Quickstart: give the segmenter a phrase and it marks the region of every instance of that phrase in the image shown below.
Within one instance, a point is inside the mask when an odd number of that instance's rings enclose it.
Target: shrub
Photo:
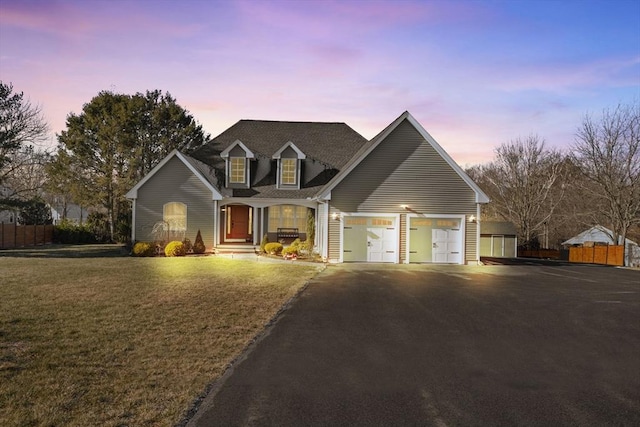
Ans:
[[[283,257],[287,258],[292,257],[297,257],[299,254],[299,247],[297,246],[292,245],[283,249],[282,252]]]
[[[137,242],[133,247],[132,251],[132,255],[138,257],[150,257],[155,255],[155,245],[151,243],[143,242]]]
[[[299,238],[296,238],[291,244],[290,246],[296,247],[296,248],[300,246],[301,243]]]
[[[282,252],[283,248],[282,244],[278,242],[270,242],[272,243],[267,243],[265,246],[265,252],[272,255],[278,255]]]
[[[74,244],[97,243],[98,241],[93,233],[86,224],[80,225],[66,219],[64,219],[59,224],[54,227],[54,241],[57,243],[70,244]]]
[[[299,251],[306,254],[310,254],[313,252],[314,242],[310,240],[305,240],[307,241],[302,242],[299,247]]]
[[[183,243],[179,241],[172,241],[167,244],[165,248],[165,256],[170,257],[182,256],[186,255],[186,253],[185,248]]]
[[[264,234],[260,245],[260,249],[261,253],[266,253],[265,247],[269,242],[268,238],[268,234]]]
[[[197,254],[202,254],[205,252],[206,248],[202,238],[200,230],[198,230],[196,238],[192,248],[194,253]]]
[[[185,248],[185,252],[188,253],[191,251],[192,251],[193,246],[191,242],[188,238],[185,238],[182,242]]]

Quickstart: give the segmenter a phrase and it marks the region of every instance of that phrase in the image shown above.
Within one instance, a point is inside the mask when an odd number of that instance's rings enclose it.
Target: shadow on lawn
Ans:
[[[9,249],[4,249],[0,250],[0,257],[40,258],[91,258],[120,257],[129,256],[129,252],[124,245],[116,244],[72,245],[64,245],[54,244],[48,245],[25,248]]]

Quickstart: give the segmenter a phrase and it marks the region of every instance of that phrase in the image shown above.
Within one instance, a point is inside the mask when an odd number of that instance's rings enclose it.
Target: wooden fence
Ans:
[[[624,266],[624,247],[621,245],[594,245],[596,246],[584,247],[570,247],[569,252],[569,261],[574,262],[598,264],[620,266]]]
[[[0,223],[0,249],[6,249],[51,244],[53,240],[53,225],[21,225]]]

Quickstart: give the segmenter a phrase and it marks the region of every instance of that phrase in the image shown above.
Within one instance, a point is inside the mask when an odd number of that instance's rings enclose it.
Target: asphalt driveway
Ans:
[[[435,425],[640,425],[640,271],[597,266],[480,266],[344,265],[329,267],[315,279],[259,342],[216,384],[188,425],[195,426],[274,425]]]

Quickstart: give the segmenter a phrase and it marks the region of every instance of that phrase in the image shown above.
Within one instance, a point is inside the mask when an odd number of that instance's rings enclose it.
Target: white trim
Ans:
[[[220,216],[218,210],[218,201],[214,199],[213,204],[213,229],[214,243],[213,247],[217,247],[219,244],[219,220]]]
[[[166,164],[174,156],[181,160],[184,165],[212,192],[212,200],[219,200],[223,198],[222,194],[207,180],[202,175],[184,156],[184,155],[177,150],[173,150],[130,190],[126,193],[125,197],[129,199],[137,199],[137,191]]]
[[[277,162],[276,185],[278,189],[289,190],[299,190],[301,182],[301,160],[294,158],[286,158],[282,159],[278,159]],[[282,165],[283,160],[291,160],[295,161],[295,184],[283,184],[282,181],[283,168]]]
[[[461,244],[461,255],[459,264],[462,265],[466,264],[466,215],[450,214],[407,214],[406,225],[406,241],[405,258],[408,264],[409,263],[410,249],[410,218],[454,218],[460,220]]]
[[[257,241],[259,233],[257,217],[258,217],[258,210],[261,208],[254,207],[250,207],[253,211],[252,216],[252,227],[253,241],[253,245],[259,244],[259,242]]]
[[[383,141],[406,119],[419,133],[438,153],[449,165],[465,182],[476,194],[476,203],[488,203],[490,198],[481,190],[435,140],[415,119],[408,111],[406,111],[380,133],[367,143],[343,168],[333,179],[322,188],[318,194],[319,199],[325,197],[327,193],[337,186],[341,182]]]
[[[226,187],[233,186],[244,186],[249,187],[249,168],[248,159],[249,158],[245,157],[232,156],[225,159],[226,167]],[[231,180],[232,170],[232,159],[242,159],[244,164],[244,180],[241,182],[234,182]]]
[[[293,142],[289,141],[278,150],[272,157],[272,159],[280,159],[283,151],[290,147],[296,152],[298,160],[299,159],[306,159],[306,156]]]
[[[324,223],[322,227],[322,249],[321,253],[324,260],[328,260],[329,252],[329,218],[329,202],[324,202],[319,205],[319,207],[322,207],[322,217]]]
[[[220,153],[220,156],[226,160],[229,156],[230,151],[237,146],[240,146],[245,152],[246,156],[244,157],[249,158],[255,158],[255,156],[253,152],[246,147],[240,140],[236,140],[228,147]]]
[[[267,207],[277,205],[283,205],[287,204],[292,205],[303,206],[315,209],[318,207],[318,201],[311,199],[296,199],[274,198],[260,198],[260,199],[248,197],[240,198],[242,197],[232,197],[223,199],[220,202],[220,207],[231,204],[243,204],[254,207]]]
[[[132,199],[132,219],[131,242],[134,243],[135,241],[135,232],[136,226],[135,228],[136,220],[136,199]]]
[[[396,244],[395,257],[394,264],[399,264],[400,260],[400,236],[400,213],[375,213],[345,212],[341,212],[339,222],[340,220],[340,245],[338,262],[343,264],[344,260],[343,258],[344,252],[344,226],[343,217],[391,217],[395,218]]]
[[[477,205],[476,220],[476,264],[480,264],[481,237],[481,209],[480,204]],[[516,253],[517,255],[517,250]]]

